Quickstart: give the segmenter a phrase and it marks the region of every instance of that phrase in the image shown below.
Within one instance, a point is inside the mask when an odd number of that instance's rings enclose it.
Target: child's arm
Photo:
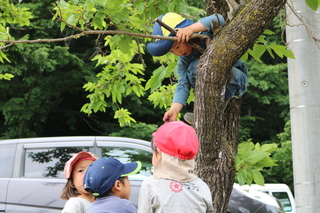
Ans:
[[[198,22],[184,28],[182,28],[178,30],[176,35],[178,38],[178,42],[188,42],[190,37],[193,33],[204,31],[206,31],[207,30],[205,26],[202,23]]]
[[[213,14],[215,15],[208,16],[201,19],[197,22],[191,25],[184,28],[179,29],[176,35],[178,38],[178,42],[188,42],[191,35],[194,33],[205,31],[211,31],[211,25],[212,21],[216,22],[219,25],[223,26],[226,24],[224,19],[222,15],[218,14]]]

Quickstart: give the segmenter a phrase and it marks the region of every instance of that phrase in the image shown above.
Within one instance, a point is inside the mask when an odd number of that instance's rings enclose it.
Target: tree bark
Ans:
[[[202,178],[209,186],[212,192],[213,203],[215,212],[226,212],[236,173],[235,166],[235,158],[237,151],[239,133],[241,100],[230,101],[225,111],[222,110],[223,106],[226,81],[227,81],[227,75],[232,66],[254,43],[259,36],[270,23],[284,5],[287,0],[252,0],[245,5],[234,19],[217,34],[202,56],[197,68],[197,78],[195,91],[196,93],[194,109],[195,117],[195,126],[201,144],[199,153],[196,160],[197,164],[196,169],[200,178]]]

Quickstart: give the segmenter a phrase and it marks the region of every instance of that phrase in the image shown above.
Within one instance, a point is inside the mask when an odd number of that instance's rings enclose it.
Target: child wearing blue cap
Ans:
[[[137,211],[136,207],[134,206],[133,202],[129,201],[130,197],[131,190],[131,186],[127,176],[137,173],[141,168],[141,162],[135,162],[123,164],[118,160],[110,157],[108,158],[105,157],[97,160],[89,166],[84,178],[84,188],[97,198],[88,209],[87,213],[119,213],[117,212],[126,213],[136,213]]]
[[[201,55],[201,53],[188,44],[190,36],[194,33],[200,33],[213,39],[212,22],[214,22],[218,25],[225,26],[225,19],[220,15],[212,15],[201,19],[195,23],[188,19],[184,18],[180,15],[176,13],[169,12],[158,17],[161,21],[171,28],[177,30],[176,35],[164,28],[160,26],[158,22],[155,23],[153,29],[153,35],[170,36],[177,36],[178,40],[176,41],[162,40],[159,39],[154,42],[148,44],[147,47],[149,53],[154,56],[161,56],[169,52],[175,55],[179,56],[178,65],[178,83],[170,109],[164,114],[163,119],[164,122],[174,121],[181,110],[186,104],[189,95],[190,89],[195,87],[196,69],[198,63]],[[247,86],[248,78],[247,73],[248,71],[244,62],[238,60],[233,66],[229,74],[228,82],[226,86],[225,99],[224,107],[226,107],[230,99],[238,99],[245,93]],[[205,41],[201,39],[193,39],[194,43],[205,49],[206,47]],[[184,117],[187,122],[193,124],[193,113],[186,113]]]

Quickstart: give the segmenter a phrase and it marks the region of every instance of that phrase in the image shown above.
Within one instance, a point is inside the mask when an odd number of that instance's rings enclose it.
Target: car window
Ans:
[[[88,148],[68,148],[62,147],[64,148],[44,149],[27,149],[25,157],[25,164],[24,177],[27,178],[64,178],[63,172],[65,164],[73,155],[73,154],[77,153],[81,151],[89,151]]]
[[[12,174],[14,159],[16,145],[15,143],[11,143],[9,144],[0,144],[0,150],[2,150],[0,157],[0,178],[10,178]]]
[[[288,194],[285,192],[272,192],[272,195],[279,199],[283,206],[285,211],[287,212],[291,212],[292,210],[292,205],[289,198]]]
[[[102,147],[102,156],[105,157],[113,157],[119,160],[120,162],[125,163],[136,161],[140,161],[142,164],[142,168],[139,173],[132,175],[129,176],[129,180],[142,180],[147,177],[151,175],[152,163],[152,153],[147,151],[133,148],[106,147]]]

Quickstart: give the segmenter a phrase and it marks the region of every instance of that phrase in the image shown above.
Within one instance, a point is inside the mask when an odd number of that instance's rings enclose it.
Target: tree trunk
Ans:
[[[278,13],[281,8],[285,4],[286,0],[252,0],[246,4],[233,20],[217,34],[201,58],[197,68],[197,78],[195,91],[196,93],[194,109],[195,117],[195,126],[201,144],[199,153],[197,156],[197,170],[199,177],[203,179],[209,186],[212,192],[213,203],[215,212],[226,212],[234,181],[235,172],[235,157],[237,153],[240,119],[240,110],[241,100],[230,101],[224,113],[222,109],[224,97],[227,75],[233,64],[253,45],[256,40],[263,32]]]

